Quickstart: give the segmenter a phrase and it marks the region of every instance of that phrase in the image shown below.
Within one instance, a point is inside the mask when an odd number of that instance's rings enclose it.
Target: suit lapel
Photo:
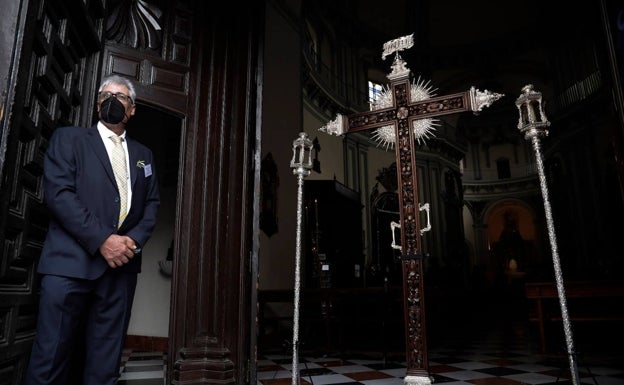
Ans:
[[[130,175],[131,181],[130,179],[131,186],[134,186],[138,176],[139,176],[139,171],[145,171],[136,165],[139,160],[138,147],[135,141],[131,139],[126,134],[126,140],[128,148]]]
[[[92,148],[94,153],[100,161],[105,170],[110,180],[116,185],[114,174],[110,160],[107,152],[101,137],[95,125],[89,129],[88,136],[88,141]]]

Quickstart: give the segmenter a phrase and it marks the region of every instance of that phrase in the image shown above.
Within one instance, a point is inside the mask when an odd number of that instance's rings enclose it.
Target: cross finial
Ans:
[[[396,52],[398,53],[400,51],[411,48],[414,44],[413,38],[414,34],[412,33],[411,35],[407,35],[384,43],[383,48],[382,59],[385,60],[386,56]]]
[[[392,69],[391,73],[387,75],[388,79],[393,80],[401,77],[405,77],[409,76],[410,70],[407,68],[406,63],[399,54],[400,51],[411,48],[414,44],[413,37],[415,35],[411,34],[384,43],[383,48],[382,58],[384,61],[387,56],[395,52],[395,57],[391,67]]]

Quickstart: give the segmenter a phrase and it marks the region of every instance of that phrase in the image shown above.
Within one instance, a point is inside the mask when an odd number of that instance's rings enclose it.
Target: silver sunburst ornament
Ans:
[[[440,124],[438,119],[432,118],[417,119],[412,121],[412,128],[414,133],[414,137],[419,144],[424,143],[424,140],[435,136],[433,132]],[[410,98],[412,102],[424,101],[437,95],[434,91],[438,90],[432,86],[429,81],[418,77],[418,79],[413,79],[410,88]],[[395,148],[396,142],[396,135],[394,125],[388,125],[375,130],[372,135],[372,139],[376,141],[379,147],[383,147],[386,150]],[[393,106],[393,93],[389,87],[385,86],[377,97],[371,104],[371,110],[377,110]]]

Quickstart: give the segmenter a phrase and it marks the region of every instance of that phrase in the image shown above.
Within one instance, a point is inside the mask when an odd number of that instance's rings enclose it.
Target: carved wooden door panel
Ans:
[[[259,184],[259,165],[254,156],[259,153],[260,99],[257,88],[261,78],[259,66],[263,1],[237,10],[234,2],[218,13],[207,2],[190,0],[19,0],[5,6],[3,16],[11,22],[0,26],[0,33],[8,38],[0,41],[0,78],[9,80],[0,99],[0,344],[0,384],[22,384],[35,331],[38,293],[35,269],[49,223],[42,193],[43,156],[53,129],[66,125],[88,126],[94,122],[94,102],[100,77],[114,72],[135,79],[138,101],[173,114],[182,122],[179,182],[175,236],[176,243],[169,342],[168,383],[245,383],[253,377],[254,327],[254,292],[252,285],[258,250],[252,233],[258,232],[255,195]]]
[[[56,126],[91,124],[93,114],[97,76],[102,38],[101,27],[104,15],[103,0],[50,0],[28,1],[13,1],[2,18],[16,22],[3,24],[1,33],[8,38],[2,42],[2,52],[12,59],[8,67],[3,68],[9,81],[4,86],[1,113],[2,135],[0,145],[1,184],[0,189],[0,369],[3,384],[21,384],[35,332],[38,292],[36,264],[45,237],[48,221],[47,212],[42,202],[43,195],[42,186],[43,155],[52,132]]]

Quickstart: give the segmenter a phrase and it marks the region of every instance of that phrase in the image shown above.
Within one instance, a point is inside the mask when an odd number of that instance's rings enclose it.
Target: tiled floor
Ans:
[[[568,385],[572,384],[568,358],[566,354],[543,355],[536,353],[537,344],[528,326],[522,323],[507,324],[497,327],[472,328],[470,334],[456,329],[457,333],[436,342],[428,351],[429,372],[433,384],[456,385]],[[299,365],[301,383],[315,385],[330,384],[353,385],[361,384],[374,385],[403,385],[407,367],[403,361],[384,361],[378,357],[374,358],[361,356],[347,358],[325,357],[304,357]],[[624,385],[624,355],[609,355],[594,354],[590,357],[577,357],[580,384],[607,385]],[[258,363],[258,383],[264,385],[286,385],[292,382],[292,357],[275,355],[263,357]]]
[[[119,385],[165,385],[164,381],[166,368],[166,353],[160,352],[141,352],[129,350],[125,350],[122,356],[122,360],[120,369],[121,373],[120,380],[116,383]]]
[[[447,385],[547,385],[555,384],[564,385],[572,384],[567,358],[546,358],[520,351],[509,351],[502,354],[500,350],[493,348],[476,351],[448,349],[435,349],[429,353],[429,370],[433,384],[443,383]],[[403,385],[406,372],[405,363],[400,361],[384,361],[378,358],[362,357],[352,358],[316,357],[305,357],[300,359],[300,383],[314,385],[332,384],[351,385]],[[119,385],[164,385],[164,355],[159,352],[128,352],[123,356],[128,359],[123,364]],[[271,355],[259,359],[257,373],[258,385],[287,385],[292,383],[292,357]],[[624,385],[624,363],[605,362],[588,365],[579,365],[579,374],[580,384],[597,385]]]
[[[481,385],[562,384],[571,384],[570,375],[564,362],[547,362],[523,354],[511,355],[503,360],[495,354],[477,354],[473,352],[453,353],[438,352],[431,355],[429,368],[433,384],[442,383],[449,385]],[[308,358],[300,365],[301,384],[330,384],[355,385],[359,384],[380,385],[396,385],[403,384],[406,371],[404,362],[392,362],[384,363],[379,360],[362,358],[354,359]],[[280,358],[262,360],[258,369],[258,383],[265,385],[285,385],[292,382],[291,370],[292,364],[289,358],[284,359]],[[597,366],[590,369],[582,367],[579,371],[581,384],[619,385],[624,384],[624,370]]]
[[[521,343],[503,344],[506,339],[498,330],[477,337],[477,342],[466,343],[456,340],[449,340],[429,351],[429,372],[434,384],[443,383],[447,385],[546,385],[552,384],[567,385],[572,384],[568,360],[566,355],[547,356],[534,353],[531,345]],[[353,356],[349,358],[331,357],[313,357],[308,356],[300,358],[299,369],[300,383],[314,385],[332,384],[351,385],[403,385],[407,367],[403,361],[384,360],[379,357]],[[161,352],[136,352],[126,351],[119,385],[164,385],[165,358]],[[607,385],[624,385],[624,362],[619,358],[610,356],[587,359],[577,358],[580,384]],[[257,372],[258,385],[287,385],[292,383],[292,357],[288,355],[266,355],[259,358]]]
[[[432,325],[428,346],[428,368],[433,384],[456,385],[572,385],[568,358],[564,348],[560,354],[540,354],[535,329],[525,322],[515,320],[499,308],[493,308],[492,314],[481,313],[478,319],[450,319],[442,326]],[[333,354],[319,357],[300,353],[299,368],[300,383],[308,385],[338,384],[343,385],[403,385],[407,365],[400,359],[384,359],[379,356],[348,355],[341,357]],[[577,351],[587,351],[577,357],[579,380],[579,385],[624,385],[624,354],[622,344],[624,333],[617,329],[601,336],[599,328],[592,328],[589,332],[579,329]],[[164,385],[165,360],[161,352],[134,352],[128,351],[124,354],[119,385]],[[258,357],[257,374],[258,385],[287,385],[292,383],[292,355],[286,354],[268,354]]]

